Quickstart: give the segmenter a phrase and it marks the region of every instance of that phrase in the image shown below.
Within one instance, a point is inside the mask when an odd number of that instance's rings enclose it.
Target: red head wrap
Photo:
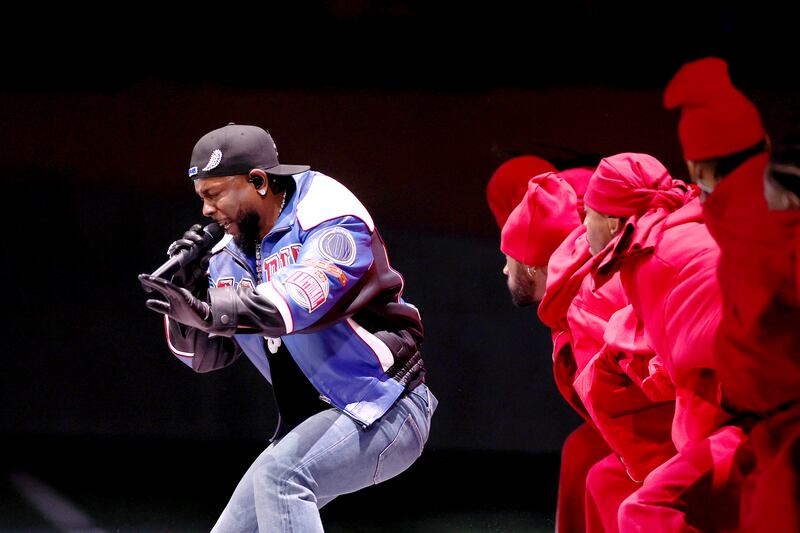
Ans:
[[[523,264],[531,266],[543,266],[547,264],[551,255],[569,233],[581,224],[577,209],[577,198],[572,187],[555,173],[549,173],[530,180],[527,191],[521,202],[511,213],[502,230],[501,239],[501,251]]]

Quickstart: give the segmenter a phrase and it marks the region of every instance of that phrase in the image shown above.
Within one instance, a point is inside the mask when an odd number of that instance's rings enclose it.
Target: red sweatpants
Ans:
[[[641,484],[633,481],[628,474],[624,466],[615,454],[610,454],[596,464],[590,469],[586,482],[586,533],[615,533],[619,531],[618,524],[618,510],[623,501],[635,491],[640,488]]]
[[[744,474],[752,470],[752,455],[746,435],[739,427],[725,426],[707,438],[695,444],[688,445],[677,455],[651,472],[644,481],[642,487],[625,500],[619,510],[620,531],[625,532],[665,533],[737,531],[739,527],[739,506]]]
[[[611,452],[604,440],[591,425],[584,423],[571,433],[564,442],[562,449],[556,515],[556,533],[583,533],[585,529],[584,498],[587,476],[589,470],[594,464]]]
[[[796,533],[800,531],[800,403],[792,409],[776,414],[754,426],[750,437],[756,460],[756,470],[746,478],[742,494],[742,530],[750,532],[789,533]]]

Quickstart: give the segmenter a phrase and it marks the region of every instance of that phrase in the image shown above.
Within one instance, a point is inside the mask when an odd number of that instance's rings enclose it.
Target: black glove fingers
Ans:
[[[168,281],[148,274],[141,274],[138,278],[143,287],[157,290],[167,301],[152,299],[146,300],[146,306],[153,311],[170,316],[174,320],[188,326],[202,329],[206,332],[210,324],[211,309],[208,303],[193,296],[191,292],[181,287],[176,286]]]
[[[187,235],[177,240],[171,244],[168,250],[168,254],[171,258],[173,256],[182,250],[189,248],[198,242],[203,238],[199,236]]]
[[[167,253],[169,257],[172,257],[181,250],[189,247],[199,242],[204,238],[202,232],[202,226],[198,224],[194,224],[190,229],[185,232],[181,238],[173,242],[169,247]]]
[[[143,286],[147,286],[158,291],[167,297],[173,296],[175,292],[175,286],[169,282],[161,278],[152,276],[147,274],[141,274],[139,277],[140,282]]]
[[[151,276],[148,274],[140,274],[138,277],[139,280],[141,285],[145,288],[155,289],[156,288],[155,284],[151,281]]]
[[[145,304],[148,308],[158,313],[163,314],[169,314],[170,310],[170,304],[166,302],[159,300],[150,299],[145,302]]]
[[[190,230],[186,232],[182,235],[182,240],[187,240],[193,243],[200,242],[203,238],[203,234],[195,231]]]
[[[185,239],[181,238],[173,242],[169,247],[167,251],[168,256],[172,257],[178,253],[183,249],[190,247],[192,245],[192,241],[189,241]]]

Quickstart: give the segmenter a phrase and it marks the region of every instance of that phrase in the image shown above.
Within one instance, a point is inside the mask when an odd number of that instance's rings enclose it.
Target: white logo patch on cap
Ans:
[[[222,153],[220,149],[215,149],[212,153],[208,162],[206,166],[201,171],[209,171],[217,167],[220,163],[222,159]]]

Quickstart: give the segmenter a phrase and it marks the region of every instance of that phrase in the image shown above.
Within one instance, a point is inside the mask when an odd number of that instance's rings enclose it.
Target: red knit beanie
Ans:
[[[511,211],[515,208],[525,194],[530,179],[543,173],[556,171],[555,167],[547,161],[535,156],[519,156],[504,162],[493,174],[487,186],[486,193],[487,201],[499,228],[502,228]]]
[[[590,179],[584,200],[587,206],[604,215],[619,217],[626,217],[643,214],[651,209],[663,207],[671,211],[683,205],[689,197],[689,188],[684,182],[672,179],[667,170],[657,159],[647,154],[623,153],[603,159]]]
[[[750,147],[766,137],[757,108],[731,83],[727,63],[720,58],[710,57],[688,63],[682,66],[669,83],[664,93],[664,104],[667,109],[681,108],[681,114],[678,132],[683,151],[684,159],[698,161],[730,155]]]
[[[527,191],[519,205],[511,212],[502,230],[501,237],[501,249],[504,253],[525,265],[534,266],[543,266],[548,264],[551,255],[562,242],[580,223],[577,208],[577,199],[574,191],[570,185],[554,173],[549,173],[530,180]]]

